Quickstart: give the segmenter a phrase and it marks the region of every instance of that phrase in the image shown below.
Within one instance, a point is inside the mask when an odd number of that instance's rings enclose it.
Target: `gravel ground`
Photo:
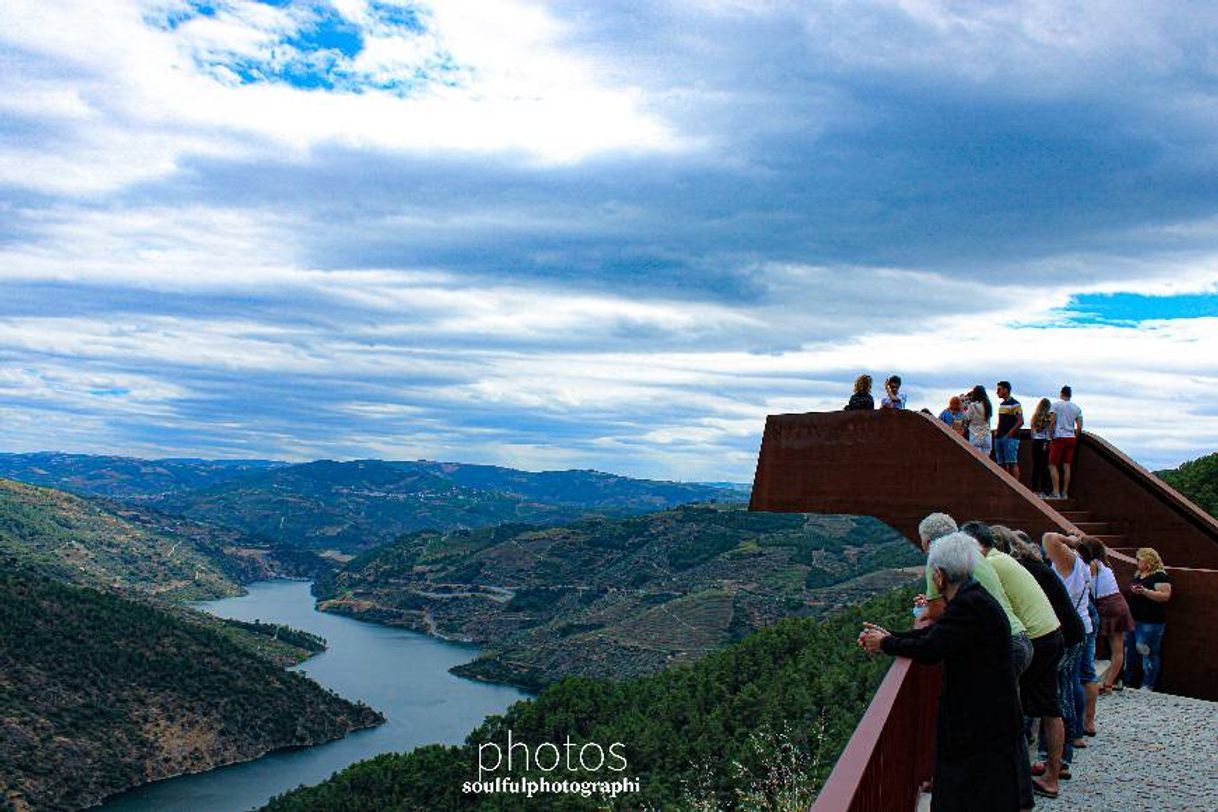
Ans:
[[[1088,748],[1076,751],[1071,780],[1061,782],[1062,790],[1058,799],[1036,798],[1038,810],[1114,810],[1120,812],[1143,810],[1218,810],[1218,703],[1157,693],[1128,689],[1100,697],[1096,715],[1097,737],[1087,738]]]

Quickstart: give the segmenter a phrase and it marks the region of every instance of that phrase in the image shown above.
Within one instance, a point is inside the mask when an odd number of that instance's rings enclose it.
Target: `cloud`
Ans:
[[[632,5],[504,0],[429,4],[373,0],[285,3],[128,0],[109,4],[11,2],[0,37],[0,285],[0,440],[6,447],[279,458],[424,456],[540,467],[569,465],[688,479],[749,479],[766,413],[839,408],[857,372],[901,372],[914,403],[935,408],[963,387],[1010,377],[1026,402],[1071,381],[1093,427],[1155,467],[1213,450],[1218,436],[1210,395],[1218,373],[1205,350],[1218,335],[1211,299],[1218,283],[1218,139],[1212,46],[1218,14],[1166,4],[737,2],[686,0]]]

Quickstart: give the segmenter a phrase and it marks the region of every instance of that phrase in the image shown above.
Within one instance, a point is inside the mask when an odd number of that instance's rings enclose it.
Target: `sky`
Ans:
[[[1069,382],[1088,426],[1152,469],[1172,466],[1218,449],[1218,7],[1211,3],[672,0],[668,2],[117,0],[0,1],[0,450],[274,459],[429,458],[540,469],[589,468],[662,479],[751,481],[766,414],[841,409],[856,374],[902,375],[911,406],[941,410],[951,394],[1008,378],[1027,409]]]

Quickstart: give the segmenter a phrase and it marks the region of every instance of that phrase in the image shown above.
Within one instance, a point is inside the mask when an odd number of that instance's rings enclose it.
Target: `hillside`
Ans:
[[[176,459],[146,460],[126,457],[74,454],[55,452],[20,453],[0,453],[0,477],[82,494],[123,498],[156,496],[167,492],[206,487],[285,464],[261,460],[222,460]]]
[[[147,515],[136,516],[72,494],[0,479],[0,555],[5,553],[55,579],[81,585],[174,598],[211,598],[241,593],[239,582],[250,580],[261,572],[256,562],[228,554],[225,549],[240,536],[191,523],[157,526]]]
[[[372,709],[350,703],[244,649],[221,634],[148,606],[89,589],[71,586],[19,571],[16,562],[0,560],[0,668],[4,690],[0,692],[0,785],[6,789],[3,798],[14,810],[80,810],[105,796],[156,779],[252,758],[277,748],[316,744],[383,721]]]
[[[861,716],[892,659],[864,655],[855,644],[863,618],[894,629],[909,627],[910,587],[882,595],[821,622],[803,618],[788,619],[691,665],[624,682],[571,678],[549,687],[535,699],[514,705],[502,716],[488,718],[460,747],[423,747],[406,754],[386,754],[349,767],[321,785],[285,794],[265,807],[266,812],[370,812],[389,809],[465,810],[584,809],[807,809]],[[462,795],[462,782],[477,779],[478,745],[492,741],[505,748],[508,730],[514,740],[532,747],[551,741],[564,749],[567,735],[577,745],[623,743],[627,767],[620,775],[640,779],[641,793],[620,796],[613,802],[575,796]],[[553,781],[616,778],[605,769],[566,771],[565,764],[551,773],[527,772]],[[506,775],[521,775],[519,753],[511,774],[504,768],[482,776],[487,780]]]
[[[1168,484],[1212,515],[1218,516],[1218,452],[1185,463],[1174,469],[1155,472]]]
[[[419,532],[356,557],[333,578],[320,580],[315,587],[322,609],[480,643],[488,649],[484,656],[458,669],[460,674],[536,688],[566,675],[624,678],[637,676],[698,657],[791,615],[819,615],[907,580],[911,575],[897,568],[921,565],[923,556],[896,533],[875,520],[857,517],[751,513],[736,506],[687,506],[625,519],[591,519],[557,527],[512,525],[446,534]]]
[[[394,463],[366,460],[351,462],[322,461],[273,469],[209,488],[166,495],[153,502],[161,510],[224,525],[277,542],[310,548],[357,552],[422,529],[448,530],[499,525],[505,522],[558,523],[600,512],[622,515],[663,508],[694,499],[716,499],[732,493],[721,488],[633,480],[585,471],[534,474],[476,466],[430,463]]]

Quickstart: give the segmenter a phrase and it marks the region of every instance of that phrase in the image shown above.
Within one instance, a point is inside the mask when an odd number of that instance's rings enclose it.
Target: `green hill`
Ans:
[[[463,675],[513,683],[534,689],[563,676],[632,677],[691,660],[791,615],[819,616],[911,578],[902,568],[923,564],[920,553],[888,527],[870,518],[748,512],[739,507],[702,505],[627,518],[586,520],[557,527],[510,525],[451,533],[419,532],[356,557],[333,577],[316,582],[320,609],[476,642],[487,648],[485,656],[457,669]]]
[[[239,583],[257,576],[258,565],[224,551],[236,536],[189,523],[187,527],[156,526],[93,501],[64,492],[0,479],[0,555],[5,553],[58,580],[87,586],[173,598],[199,599],[241,594]]]
[[[659,509],[698,499],[705,500],[739,496],[722,488],[636,480],[584,471],[536,474],[488,467],[435,463],[402,463],[367,460],[350,462],[321,461],[272,469],[201,490],[184,491],[160,497],[152,502],[161,510],[238,529],[270,540],[308,548],[359,552],[408,533],[428,529],[443,531],[500,525],[506,522],[559,523],[598,513],[621,515]]]
[[[895,629],[908,627],[910,587],[880,596],[822,622],[792,617],[695,663],[624,682],[571,677],[549,687],[533,700],[518,703],[501,716],[490,717],[459,747],[423,747],[406,754],[386,754],[352,766],[322,784],[280,796],[265,807],[266,812],[371,812],[390,809],[465,810],[602,809],[806,809],[854,730],[891,660],[866,656],[855,645],[863,618]],[[575,745],[623,743],[627,767],[621,775],[639,779],[642,791],[609,801],[571,796],[462,795],[462,782],[477,779],[479,745],[493,741],[506,751],[508,730],[514,740],[535,748],[549,741],[564,749],[568,736]],[[520,752],[510,774],[504,768],[484,776],[527,775],[558,781],[614,778],[606,769],[567,771],[565,763],[551,773],[522,769]]]
[[[383,721],[377,712],[347,701],[241,647],[224,634],[151,607],[90,589],[67,585],[25,572],[15,561],[0,559],[0,758],[0,799],[15,809],[64,810],[84,808],[109,795],[152,780],[253,758],[276,748],[317,744]],[[296,642],[317,646],[317,639]]]
[[[1156,472],[1165,482],[1211,514],[1218,517],[1218,452],[1184,463],[1175,469]]]

